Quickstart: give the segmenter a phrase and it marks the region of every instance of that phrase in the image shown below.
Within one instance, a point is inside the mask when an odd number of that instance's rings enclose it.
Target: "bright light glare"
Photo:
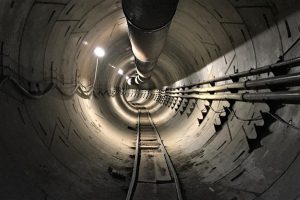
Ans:
[[[128,78],[130,77],[126,76],[126,80],[130,79]]]
[[[94,54],[98,57],[103,57],[105,55],[105,51],[100,47],[96,47],[94,50]]]
[[[118,72],[118,74],[123,75],[124,71],[121,69],[119,69]]]
[[[116,68],[116,67],[110,64],[108,64],[110,67],[115,68]]]
[[[84,46],[85,45],[88,45],[88,42],[87,41],[83,41]]]

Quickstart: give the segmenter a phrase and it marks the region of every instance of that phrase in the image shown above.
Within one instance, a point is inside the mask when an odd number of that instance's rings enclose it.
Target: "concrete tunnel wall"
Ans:
[[[271,111],[292,125],[299,128],[299,106],[291,104],[250,103],[222,101],[178,100],[173,110],[154,101],[154,95],[149,93],[150,89],[160,89],[164,86],[180,86],[273,63],[299,56],[299,2],[278,0],[261,1],[233,0],[181,0],[171,26],[166,46],[153,73],[151,81],[143,86],[144,91],[130,90],[124,96],[118,90],[125,87],[125,78],[116,72],[119,67],[128,75],[134,73],[133,60],[124,17],[120,1],[78,0],[30,0],[22,1],[2,0],[0,4],[0,51],[1,80],[0,97],[1,122],[0,147],[0,199],[125,199],[133,164],[136,116],[137,112],[127,101],[139,102],[148,108],[156,124],[178,173],[185,199],[226,199],[230,200],[245,199],[287,199],[295,200],[300,198],[299,149],[299,131],[278,120],[261,113]],[[78,81],[85,87],[91,86],[96,60],[93,51],[96,46],[102,46],[106,52],[105,57],[100,60],[93,99],[86,99],[72,93]],[[60,90],[53,89],[38,99],[28,98],[20,89],[19,85],[32,94],[41,94],[53,81]],[[270,73],[247,78],[255,79],[274,75]],[[225,112],[224,106],[230,108],[233,112]]]

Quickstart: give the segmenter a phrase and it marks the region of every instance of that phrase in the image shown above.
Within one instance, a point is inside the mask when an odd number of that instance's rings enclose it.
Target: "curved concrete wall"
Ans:
[[[1,78],[0,99],[1,103],[0,166],[0,199],[125,199],[133,164],[135,135],[136,111],[129,101],[145,105],[151,113],[178,173],[185,199],[258,199],[280,199],[294,200],[299,198],[300,173],[299,146],[299,131],[283,122],[299,127],[300,106],[296,104],[251,103],[228,101],[211,101],[178,99],[174,108],[157,103],[149,89],[160,89],[164,86],[175,87],[254,68],[299,56],[299,2],[278,0],[261,1],[235,0],[181,0],[170,28],[166,46],[153,73],[151,81],[138,90],[128,90],[125,95],[121,92],[125,87],[125,76],[134,74],[133,57],[127,33],[127,27],[120,1],[96,0],[33,0],[19,1],[5,0],[0,2],[0,53]],[[104,59],[100,57],[94,97],[87,99],[75,94],[67,97],[65,93],[71,94],[78,83],[87,88],[92,84],[96,60],[93,51],[96,46],[102,46],[106,52]],[[2,76],[8,76],[14,79],[26,90],[33,94],[42,94],[52,82],[60,89],[53,89],[38,99],[29,98],[20,91],[18,86]],[[270,73],[246,78],[252,79],[274,76]],[[119,68],[124,69],[124,77],[117,73]],[[268,112],[280,117],[275,120]]]

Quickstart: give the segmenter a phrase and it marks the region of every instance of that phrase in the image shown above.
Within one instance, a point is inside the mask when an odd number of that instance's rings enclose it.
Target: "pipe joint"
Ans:
[[[155,66],[160,55],[165,45],[166,40],[171,21],[176,11],[178,0],[162,0],[158,1],[148,0],[123,0],[122,3],[124,13],[127,20],[130,43],[131,43],[133,53],[135,58],[135,62],[138,75],[139,76],[134,79],[137,84],[141,83],[150,79],[152,70]]]

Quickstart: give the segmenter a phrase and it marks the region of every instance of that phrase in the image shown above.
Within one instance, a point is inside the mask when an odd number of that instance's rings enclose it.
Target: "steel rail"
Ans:
[[[153,127],[155,131],[157,139],[161,145],[161,147],[165,156],[165,158],[167,162],[169,169],[170,169],[173,176],[176,188],[177,194],[177,196],[178,200],[183,200],[182,195],[181,189],[180,187],[180,183],[174,167],[169,155],[162,141],[159,133],[153,121],[149,112],[148,111],[148,116],[150,120],[151,124]]]
[[[137,130],[137,137],[136,141],[135,156],[133,172],[130,184],[127,195],[126,200],[131,200],[133,196],[135,188],[137,177],[139,165],[140,144],[140,110],[138,110]]]

